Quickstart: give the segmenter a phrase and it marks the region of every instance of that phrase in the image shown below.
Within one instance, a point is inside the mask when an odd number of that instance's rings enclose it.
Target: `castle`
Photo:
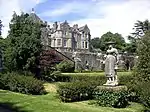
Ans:
[[[57,50],[57,51],[64,52],[75,52],[73,51],[82,52],[88,52],[90,48],[90,38],[91,40],[90,30],[87,25],[80,27],[78,27],[78,24],[73,25],[73,27],[71,27],[67,21],[60,23],[61,22],[56,22],[51,26],[47,24],[47,22],[44,23],[35,13],[33,8],[30,16],[33,20],[41,22],[43,27],[41,29],[41,36],[42,44],[46,46],[50,46]]]
[[[51,47],[52,47],[61,52],[72,52],[76,51],[79,52],[85,52],[89,51],[89,45],[91,37],[90,32],[90,30],[87,25],[86,25],[82,27],[78,27],[78,24],[73,25],[73,27],[70,26],[66,20],[65,22],[61,23],[60,22],[56,22],[54,23],[52,28],[50,28],[50,30],[49,37],[51,42],[50,43]]]
[[[71,60],[72,60],[75,52],[76,56],[80,58],[81,60],[82,69],[85,69],[87,64],[89,65],[91,69],[96,70],[97,68],[97,70],[101,69],[100,57],[98,56],[97,55],[97,54],[90,52],[90,43],[91,37],[90,30],[87,25],[85,25],[81,27],[78,26],[78,24],[75,24],[71,27],[67,21],[61,22],[54,22],[53,25],[49,26],[47,22],[44,22],[32,11],[30,15],[30,16],[34,21],[42,23],[41,32],[41,40],[42,44],[45,48],[45,50],[49,50],[51,48],[55,49],[57,51],[62,55],[66,57]]]

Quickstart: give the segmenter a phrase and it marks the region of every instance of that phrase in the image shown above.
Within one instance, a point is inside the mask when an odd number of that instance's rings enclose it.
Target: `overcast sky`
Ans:
[[[22,11],[26,12],[30,12],[33,7],[38,16],[44,20],[49,22],[50,23],[57,21],[64,22],[62,21],[68,20],[68,21],[71,25],[76,23],[80,26],[87,24],[89,27],[91,31],[92,38],[95,37],[99,37],[103,34],[109,31],[113,32],[114,33],[119,33],[123,35],[126,38],[132,31],[134,24],[137,20],[141,20],[142,21],[150,18],[150,0],[0,0],[0,19],[2,19],[4,27],[3,28],[3,36],[5,37],[7,36],[7,32],[9,29],[9,23],[12,17],[13,11],[14,11],[19,14]]]

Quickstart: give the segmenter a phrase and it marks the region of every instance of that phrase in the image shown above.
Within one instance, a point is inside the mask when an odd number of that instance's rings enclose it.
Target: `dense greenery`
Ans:
[[[78,82],[68,83],[60,85],[59,86],[59,90],[58,88],[57,92],[59,95],[60,99],[64,102],[68,102],[79,101],[92,99],[92,94],[96,85],[93,85],[93,84],[89,82],[84,81],[82,82]]]
[[[128,36],[128,39],[130,43],[128,43],[126,47],[126,51],[128,51],[130,53],[135,53],[137,48],[138,42],[139,40],[140,42],[141,37],[145,35],[147,31],[150,31],[150,24],[149,20],[141,21],[138,20],[134,25],[134,29],[133,27],[134,31],[135,32],[131,33],[132,34]]]
[[[134,32],[131,34],[136,38],[140,38],[144,35],[145,35],[146,32],[150,30],[150,24],[149,20],[141,21],[138,20],[135,24],[134,27]]]
[[[35,67],[37,63],[36,62],[36,58],[39,54],[41,50],[41,46],[40,37],[41,34],[40,29],[41,25],[39,22],[35,22],[29,15],[30,14],[26,14],[22,13],[21,15],[17,15],[15,12],[14,14],[10,24],[10,29],[8,37],[7,36],[9,45],[7,48],[5,54],[6,52],[5,59],[5,66],[7,70],[31,70]]]
[[[55,65],[63,60],[57,53],[54,49],[49,49],[51,50],[43,50],[40,55],[39,58],[39,63],[40,61],[39,65],[40,63],[40,68],[42,72],[41,74],[46,75],[50,74],[52,71],[56,70],[55,66],[57,66]]]
[[[65,73],[66,72],[74,72],[74,63],[70,61],[65,60],[56,65],[56,68],[57,70]]]
[[[56,80],[56,81],[65,82],[78,82],[76,81],[80,82],[87,81],[94,84],[95,85],[101,85],[105,83],[106,79],[105,75],[103,74],[105,73],[64,73],[62,74],[58,74]],[[133,74],[132,76],[130,72],[119,72],[118,75],[119,79],[119,83],[121,84],[128,85],[128,82],[133,79]]]
[[[146,33],[141,39],[138,44],[137,52],[139,57],[138,56],[137,70],[136,68],[137,76],[140,80],[141,78],[145,80],[150,80],[150,64],[149,59],[150,61],[150,31],[148,32],[146,32]]]
[[[65,83],[61,85],[59,85],[58,91],[57,91],[61,100],[65,102],[69,102],[76,101],[84,100],[93,99],[94,96],[93,96],[96,87],[102,85],[106,82],[106,78],[105,78],[104,74],[100,73],[97,75],[96,76],[97,72],[95,75],[92,75],[90,72],[89,75],[85,73],[77,74],[76,73],[72,74],[69,75],[69,72],[67,76],[67,74],[62,74],[56,78],[58,78],[58,81],[66,81],[70,83]],[[124,84],[128,86],[129,83],[132,78],[133,78],[132,75],[125,75],[125,73],[122,73],[122,75],[120,74],[122,76],[119,76],[120,84]],[[119,98],[118,93],[116,97]],[[123,94],[120,95],[122,95],[121,97],[123,98]],[[126,100],[124,99],[122,99],[121,101]],[[119,100],[120,102],[120,99],[118,99]],[[119,107],[119,103],[118,106]],[[120,104],[123,107],[122,105]]]
[[[132,91],[136,92],[136,93],[139,97],[140,98],[140,102],[142,102],[145,106],[150,107],[150,93],[149,89],[150,81],[150,61],[149,63],[150,57],[150,31],[146,31],[144,36],[142,37],[141,38],[138,42],[138,46],[137,50],[138,56],[138,61],[134,74],[134,80],[132,80],[130,87]]]
[[[108,32],[104,34],[100,37],[102,38],[95,38],[91,40],[91,43],[94,48],[99,48],[103,51],[105,51],[107,48],[106,43],[110,41],[112,41],[116,43],[116,48],[122,51],[124,51],[124,49],[126,45],[125,41],[121,34],[116,33],[114,34],[110,32]]]
[[[27,94],[44,94],[45,92],[43,84],[43,82],[34,78],[32,77],[34,76],[26,76],[18,74],[19,73],[11,72],[13,73],[0,74],[0,89],[4,89],[13,91]]]
[[[127,96],[128,96],[128,93],[125,91],[117,91],[113,92],[115,91],[101,90],[101,91],[99,90],[97,91],[96,91],[94,95],[96,101],[96,105],[97,104],[101,106],[111,107],[120,108],[124,108],[129,104]]]

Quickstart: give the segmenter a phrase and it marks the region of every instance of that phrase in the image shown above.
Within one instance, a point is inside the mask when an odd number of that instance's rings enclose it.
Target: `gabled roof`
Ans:
[[[87,25],[87,24],[79,28],[79,31],[85,31],[87,29],[89,32],[89,29]]]
[[[32,11],[29,16],[29,18],[33,19],[35,22],[39,22],[44,23],[35,13],[33,8]]]

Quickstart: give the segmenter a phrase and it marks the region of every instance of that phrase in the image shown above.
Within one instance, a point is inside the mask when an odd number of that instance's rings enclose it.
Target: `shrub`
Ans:
[[[103,75],[98,75],[100,76],[96,75],[92,75],[94,76],[90,75],[92,76],[84,74],[82,75],[75,75],[77,74],[72,75],[66,74],[68,75],[64,74],[66,75],[62,74],[58,74],[57,77],[56,81],[65,82],[73,82],[80,81],[78,82],[86,81],[95,83],[97,85],[101,85],[105,83],[106,81],[106,77]],[[120,85],[124,85],[129,86],[130,79],[131,80],[133,80],[133,76],[131,75],[123,75],[119,76],[118,74],[119,79],[119,83]]]
[[[150,107],[150,88],[149,90],[150,85],[150,81],[137,81],[133,83],[131,87],[132,87],[131,90],[135,92],[137,95],[139,99],[139,101],[137,101],[143,104],[147,107]]]
[[[139,95],[140,102],[144,104],[145,106],[150,107],[150,88],[149,90],[150,82],[150,61],[149,63],[150,59],[150,31],[144,33],[146,34],[138,41],[138,45],[137,49],[138,59],[136,65],[134,74],[134,78],[132,82],[131,83],[130,87],[131,91],[135,92],[137,95],[138,97]]]
[[[150,31],[146,33],[141,39],[138,44],[137,52],[138,54],[138,58],[136,71],[137,73],[136,72],[136,77],[138,77],[138,79],[143,80],[150,80],[150,62],[149,64],[150,58]]]
[[[124,108],[128,105],[128,101],[127,97],[128,95],[126,91],[120,91],[116,92],[112,91],[107,91],[103,90],[101,91],[96,91],[94,95],[96,101],[96,105],[97,104],[101,106],[110,107],[120,108]]]
[[[55,82],[59,79],[61,79],[59,77],[61,76],[61,72],[59,71],[52,71],[46,74],[43,74],[41,75],[41,79],[49,82]]]
[[[96,86],[91,84],[92,83],[87,82],[83,81],[85,82],[78,82],[68,83],[60,85],[59,86],[59,90],[58,88],[57,92],[60,98],[63,102],[70,102],[77,101],[88,100],[93,98],[92,94]]]
[[[65,60],[63,61],[57,65],[56,66],[57,70],[63,72],[74,72],[74,64],[70,61]]]
[[[27,76],[21,75],[14,73],[8,73],[4,74],[0,74],[0,87],[1,89],[5,89],[17,92],[28,94],[44,94],[45,92],[43,84],[43,82],[34,78],[31,76]]]

